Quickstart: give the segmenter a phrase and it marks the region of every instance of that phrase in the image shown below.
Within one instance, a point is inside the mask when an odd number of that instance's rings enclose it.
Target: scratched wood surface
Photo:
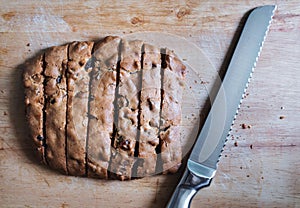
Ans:
[[[117,1],[1,1],[0,14],[0,170],[0,207],[164,207],[176,185],[182,171],[175,175],[159,176],[124,182],[114,181],[105,181],[64,176],[36,163],[32,155],[24,122],[24,110],[22,97],[21,68],[22,63],[39,51],[54,45],[58,45],[75,40],[96,40],[108,34],[123,35],[134,34],[140,32],[163,32],[179,36],[201,48],[204,55],[208,57],[213,68],[223,74],[239,32],[244,22],[243,17],[249,10],[257,6],[267,4],[278,4],[277,10],[256,69],[229,139],[226,146],[215,178],[210,187],[199,192],[193,200],[191,207],[300,207],[300,104],[299,100],[300,90],[300,5],[297,0],[287,1],[220,1],[216,3],[208,1],[128,1],[121,3]],[[246,129],[242,129],[242,124],[246,125]]]

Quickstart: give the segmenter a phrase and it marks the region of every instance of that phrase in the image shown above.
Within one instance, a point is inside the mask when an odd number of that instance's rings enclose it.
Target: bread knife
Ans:
[[[167,205],[168,208],[176,208],[174,207],[185,208],[190,207],[192,199],[201,188],[208,187],[217,170],[217,165],[222,152],[241,103],[259,56],[271,22],[276,9],[276,5],[266,5],[254,9],[248,17],[232,57],[224,78],[213,103],[207,118],[195,143],[191,153],[187,162],[187,166],[185,171],[170,200]]]

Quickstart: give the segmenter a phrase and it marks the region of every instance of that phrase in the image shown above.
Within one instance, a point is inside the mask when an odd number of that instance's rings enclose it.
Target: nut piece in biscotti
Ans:
[[[118,91],[119,95],[117,102],[118,106],[118,119],[116,123],[117,127],[117,135],[114,141],[114,148],[112,148],[112,155],[110,167],[110,171],[121,180],[130,179],[132,174],[132,168],[135,161],[134,158],[135,147],[137,136],[138,128],[139,94],[140,90],[141,50],[143,43],[142,41],[127,41],[122,38],[121,49],[120,74],[119,89]]]
[[[178,129],[181,121],[181,113],[182,95],[184,87],[184,83],[183,80],[185,76],[186,71],[186,67],[182,63],[175,55],[174,53],[167,49],[166,49],[164,58],[163,79],[163,86],[162,84],[163,92],[162,100],[161,119],[160,129],[161,159],[162,169],[164,173],[172,172],[176,172],[180,165],[182,157],[181,152],[181,145],[180,138],[181,136]],[[176,130],[176,133],[172,132]]]
[[[159,139],[158,134],[159,131],[161,95],[161,58],[160,49],[154,46],[148,44],[144,44],[143,49],[143,56],[142,83],[140,111],[140,127],[139,150],[139,155],[138,153],[139,161],[139,165],[137,169],[137,177],[142,177],[151,175],[155,175],[157,155],[156,152],[156,148],[159,143]]]
[[[30,135],[34,142],[35,153],[37,154],[39,161],[46,163],[44,155],[45,145],[45,136],[43,130],[43,123],[44,93],[44,88],[43,84],[44,80],[43,71],[43,54],[33,59],[26,63],[23,74],[23,80],[25,91],[25,97],[26,119],[29,126],[29,131]]]
[[[89,108],[90,110],[89,114],[88,145],[87,153],[88,157],[88,177],[96,177],[106,179],[108,178],[108,172],[107,172],[111,154],[111,138],[113,133],[114,113],[114,105],[116,84],[117,72],[116,72],[118,57],[118,50],[121,38],[109,36],[103,40],[96,44],[95,43],[93,54],[93,68],[91,80],[91,84]]]
[[[69,175],[82,176],[86,175],[86,143],[88,120],[88,107],[90,72],[92,68],[90,64],[91,55],[93,44],[93,42],[74,42],[69,45],[69,55],[67,79],[67,91],[68,95],[67,108],[67,167]]]
[[[162,140],[161,147],[161,158],[162,164],[163,174],[172,173],[176,173],[179,168],[181,165],[182,155],[180,137],[180,126],[170,126],[167,130],[163,131],[160,132],[160,139]]]
[[[65,148],[66,134],[65,130],[66,124],[66,115],[67,93],[66,73],[67,63],[67,53],[68,45],[49,48],[45,53],[45,73],[44,71],[45,79],[45,119],[45,127],[47,147],[45,150],[45,156],[47,160],[49,166],[62,172],[67,174],[66,159]]]

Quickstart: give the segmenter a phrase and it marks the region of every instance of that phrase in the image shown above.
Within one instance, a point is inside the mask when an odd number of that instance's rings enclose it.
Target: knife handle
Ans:
[[[197,176],[192,173],[187,169],[186,169],[181,180],[177,186],[170,200],[167,205],[167,208],[189,208],[192,199],[201,188],[206,187],[210,185],[211,179]]]

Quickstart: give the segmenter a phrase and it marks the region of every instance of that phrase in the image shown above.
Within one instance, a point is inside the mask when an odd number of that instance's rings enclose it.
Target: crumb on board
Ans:
[[[61,208],[67,208],[68,206],[69,205],[65,202],[64,201],[61,205]]]
[[[206,81],[201,81],[201,84],[208,84],[210,82]]]
[[[250,145],[250,149],[253,149],[253,145],[251,143]]]
[[[241,125],[242,129],[247,129],[248,128],[249,129],[253,126],[249,125],[248,125],[244,123],[242,124]]]
[[[32,44],[28,43],[25,45],[29,47],[29,46]]]
[[[285,116],[280,116],[279,119],[281,119],[281,120],[285,118]]]
[[[249,92],[248,92],[244,94],[243,98],[247,98],[245,97],[249,96]]]
[[[234,143],[235,148],[236,147],[238,146],[238,142],[236,140]]]

